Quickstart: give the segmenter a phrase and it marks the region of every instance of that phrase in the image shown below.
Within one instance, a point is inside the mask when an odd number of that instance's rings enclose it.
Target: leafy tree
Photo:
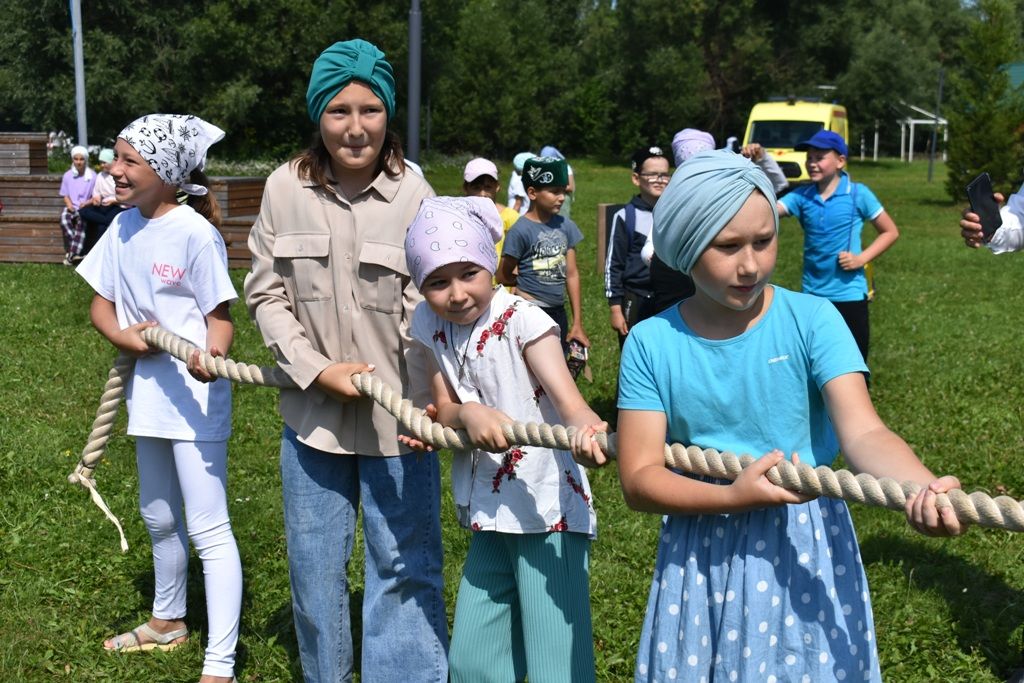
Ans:
[[[674,132],[686,126],[708,129],[720,139],[742,131],[751,105],[771,95],[814,95],[816,84],[833,83],[850,111],[852,132],[893,117],[893,100],[932,103],[937,65],[956,71],[964,61],[972,64],[960,82],[952,78],[951,97],[1004,132],[1014,115],[994,124],[997,108],[987,79],[995,64],[1013,60],[1024,0],[986,0],[979,5],[953,0],[908,0],[904,3],[809,0],[545,0],[423,0],[423,98],[429,112],[431,146],[440,151],[506,155],[552,143],[567,153],[625,157],[639,144],[667,144]],[[126,122],[147,111],[192,111],[222,126],[229,134],[215,154],[280,158],[305,145],[313,128],[305,113],[305,92],[311,63],[333,41],[360,36],[384,48],[396,72],[398,111],[391,127],[404,134],[407,118],[408,3],[385,0],[192,0],[187,2],[91,0],[82,4],[90,141],[108,142]],[[5,0],[0,27],[0,128],[75,131],[74,82],[69,12],[67,0]],[[1019,143],[1003,132],[990,136],[1001,149]],[[976,24],[974,38],[958,42],[967,20]],[[961,120],[969,132],[983,130]]]
[[[869,14],[862,14],[853,40],[851,59],[847,69],[837,80],[838,98],[848,109],[851,122],[851,146],[863,134],[872,135],[876,121],[880,122],[880,129],[892,138],[897,127],[891,121],[909,112],[900,102],[934,109],[939,67],[948,69],[957,65],[956,56],[949,49],[965,29],[966,17],[959,9],[959,0],[909,0],[903,3],[881,3]]]
[[[1013,4],[1007,0],[980,0],[977,6],[977,18],[959,45],[964,61],[963,69],[951,75],[951,96],[947,114],[950,124],[950,138],[947,188],[951,197],[961,200],[964,196],[964,186],[981,171],[989,171],[996,188],[1005,192],[1020,180],[1021,162],[1024,157],[1024,132],[1020,123],[1024,120],[1024,105],[1021,92],[1011,90],[1008,75],[1002,67],[1020,57],[1020,20]]]
[[[562,139],[571,106],[563,94],[572,87],[577,69],[575,54],[577,9],[568,2],[551,5],[543,0],[522,0],[515,5],[495,0],[468,0],[457,17],[459,30],[445,70],[438,77],[431,91],[433,139],[443,148],[508,154],[523,149],[537,150],[545,144],[565,145]]]

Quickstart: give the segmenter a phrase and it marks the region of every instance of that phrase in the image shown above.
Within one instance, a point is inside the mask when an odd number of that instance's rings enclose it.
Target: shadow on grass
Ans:
[[[613,395],[599,395],[590,399],[588,403],[593,411],[601,418],[608,421],[610,433],[616,431],[617,425],[617,416],[616,397]]]
[[[261,634],[266,639],[274,638],[277,643],[286,651],[294,680],[302,680],[303,676],[293,617],[292,606],[290,601],[276,609],[266,623]],[[353,644],[353,663],[355,672],[361,672],[362,611],[363,591],[352,591],[350,595],[350,609],[351,629]]]
[[[272,639],[284,649],[288,656],[289,666],[293,676],[293,680],[303,680],[302,671],[293,618],[292,607],[290,601],[285,603],[275,610],[264,625],[261,635],[268,640]]]
[[[914,200],[914,203],[923,206],[932,206],[947,209],[953,209],[961,205],[959,202],[955,202],[947,197],[941,198],[925,197]]]
[[[906,536],[883,534],[866,539],[860,546],[864,565],[876,563],[898,565],[902,563],[910,581],[921,588],[933,591],[945,601],[955,618],[954,626],[959,648],[962,652],[978,651],[983,653],[991,673],[1003,680],[1016,669],[1024,665],[1024,656],[1011,638],[1024,621],[1024,594],[1007,584],[1003,577],[988,572],[965,559],[936,548],[926,542],[910,540]]]
[[[202,563],[195,555],[190,555],[188,571],[186,615],[185,619],[189,632],[189,638],[203,653],[207,644],[209,628]],[[268,621],[260,635],[267,639],[274,638],[287,653],[293,680],[302,680],[302,673],[290,601],[277,609]],[[153,595],[155,590],[154,575],[152,571],[143,571],[134,576],[133,584],[138,595],[138,607],[136,611],[147,619],[151,616]],[[238,677],[245,671],[250,654],[244,643],[247,632],[243,621],[236,650],[235,671]],[[107,626],[111,635],[129,630],[135,626],[130,617],[120,614],[110,616]],[[241,609],[243,614],[252,609],[255,598],[249,591],[249,583],[243,582]],[[361,631],[361,614],[357,611],[353,617],[352,631],[355,639]],[[354,606],[361,604],[362,593],[355,593],[352,598]],[[359,640],[355,644],[355,662],[359,664]]]

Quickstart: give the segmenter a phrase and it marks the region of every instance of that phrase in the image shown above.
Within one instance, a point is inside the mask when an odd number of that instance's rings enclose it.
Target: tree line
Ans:
[[[567,154],[622,159],[641,144],[666,144],[682,126],[709,130],[719,139],[742,134],[751,104],[773,96],[825,96],[848,106],[853,151],[863,134],[870,142],[878,122],[884,152],[896,152],[905,102],[934,110],[939,68],[947,73],[943,112],[951,117],[951,148],[978,149],[970,137],[981,115],[993,140],[984,149],[1009,157],[1016,151],[1017,177],[1022,163],[1020,101],[999,78],[999,65],[1021,59],[1023,0],[908,0],[898,3],[876,0],[423,0],[423,95],[421,147],[441,153],[473,152],[503,157],[552,143]],[[395,68],[399,95],[395,129],[405,134],[409,3],[394,0],[192,0],[185,2],[90,0],[82,5],[90,141],[108,140],[136,115],[155,110],[198,113],[229,132],[218,152],[239,157],[285,156],[304,144],[312,132],[304,99],[310,65],[322,49],[336,40],[360,36],[381,46]],[[7,0],[0,22],[0,129],[75,131],[74,80],[69,5],[65,0]]]

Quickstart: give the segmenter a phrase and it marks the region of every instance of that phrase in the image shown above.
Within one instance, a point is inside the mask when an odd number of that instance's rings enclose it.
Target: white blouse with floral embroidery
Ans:
[[[453,324],[436,315],[424,301],[413,314],[412,336],[431,350],[444,376],[462,402],[476,401],[503,412],[517,421],[556,424],[562,420],[523,358],[523,346],[558,327],[539,307],[498,287],[487,312],[472,325]],[[584,469],[575,462],[569,452],[529,446],[516,446],[501,454],[479,450],[454,454],[452,466],[453,493],[460,523],[477,531],[497,531],[507,533],[540,533],[552,531],[572,531],[596,537],[596,520],[589,483]]]

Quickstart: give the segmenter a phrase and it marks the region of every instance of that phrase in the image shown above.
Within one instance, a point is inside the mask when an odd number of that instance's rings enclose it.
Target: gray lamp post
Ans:
[[[420,142],[419,135],[420,130],[421,62],[421,36],[422,18],[419,0],[412,0],[409,16],[409,66],[408,89],[408,121],[406,155],[413,162],[419,163]]]
[[[77,144],[88,147],[87,134],[87,122],[83,46],[81,11],[81,0],[71,0],[73,45],[75,76],[77,127],[78,133]]]

